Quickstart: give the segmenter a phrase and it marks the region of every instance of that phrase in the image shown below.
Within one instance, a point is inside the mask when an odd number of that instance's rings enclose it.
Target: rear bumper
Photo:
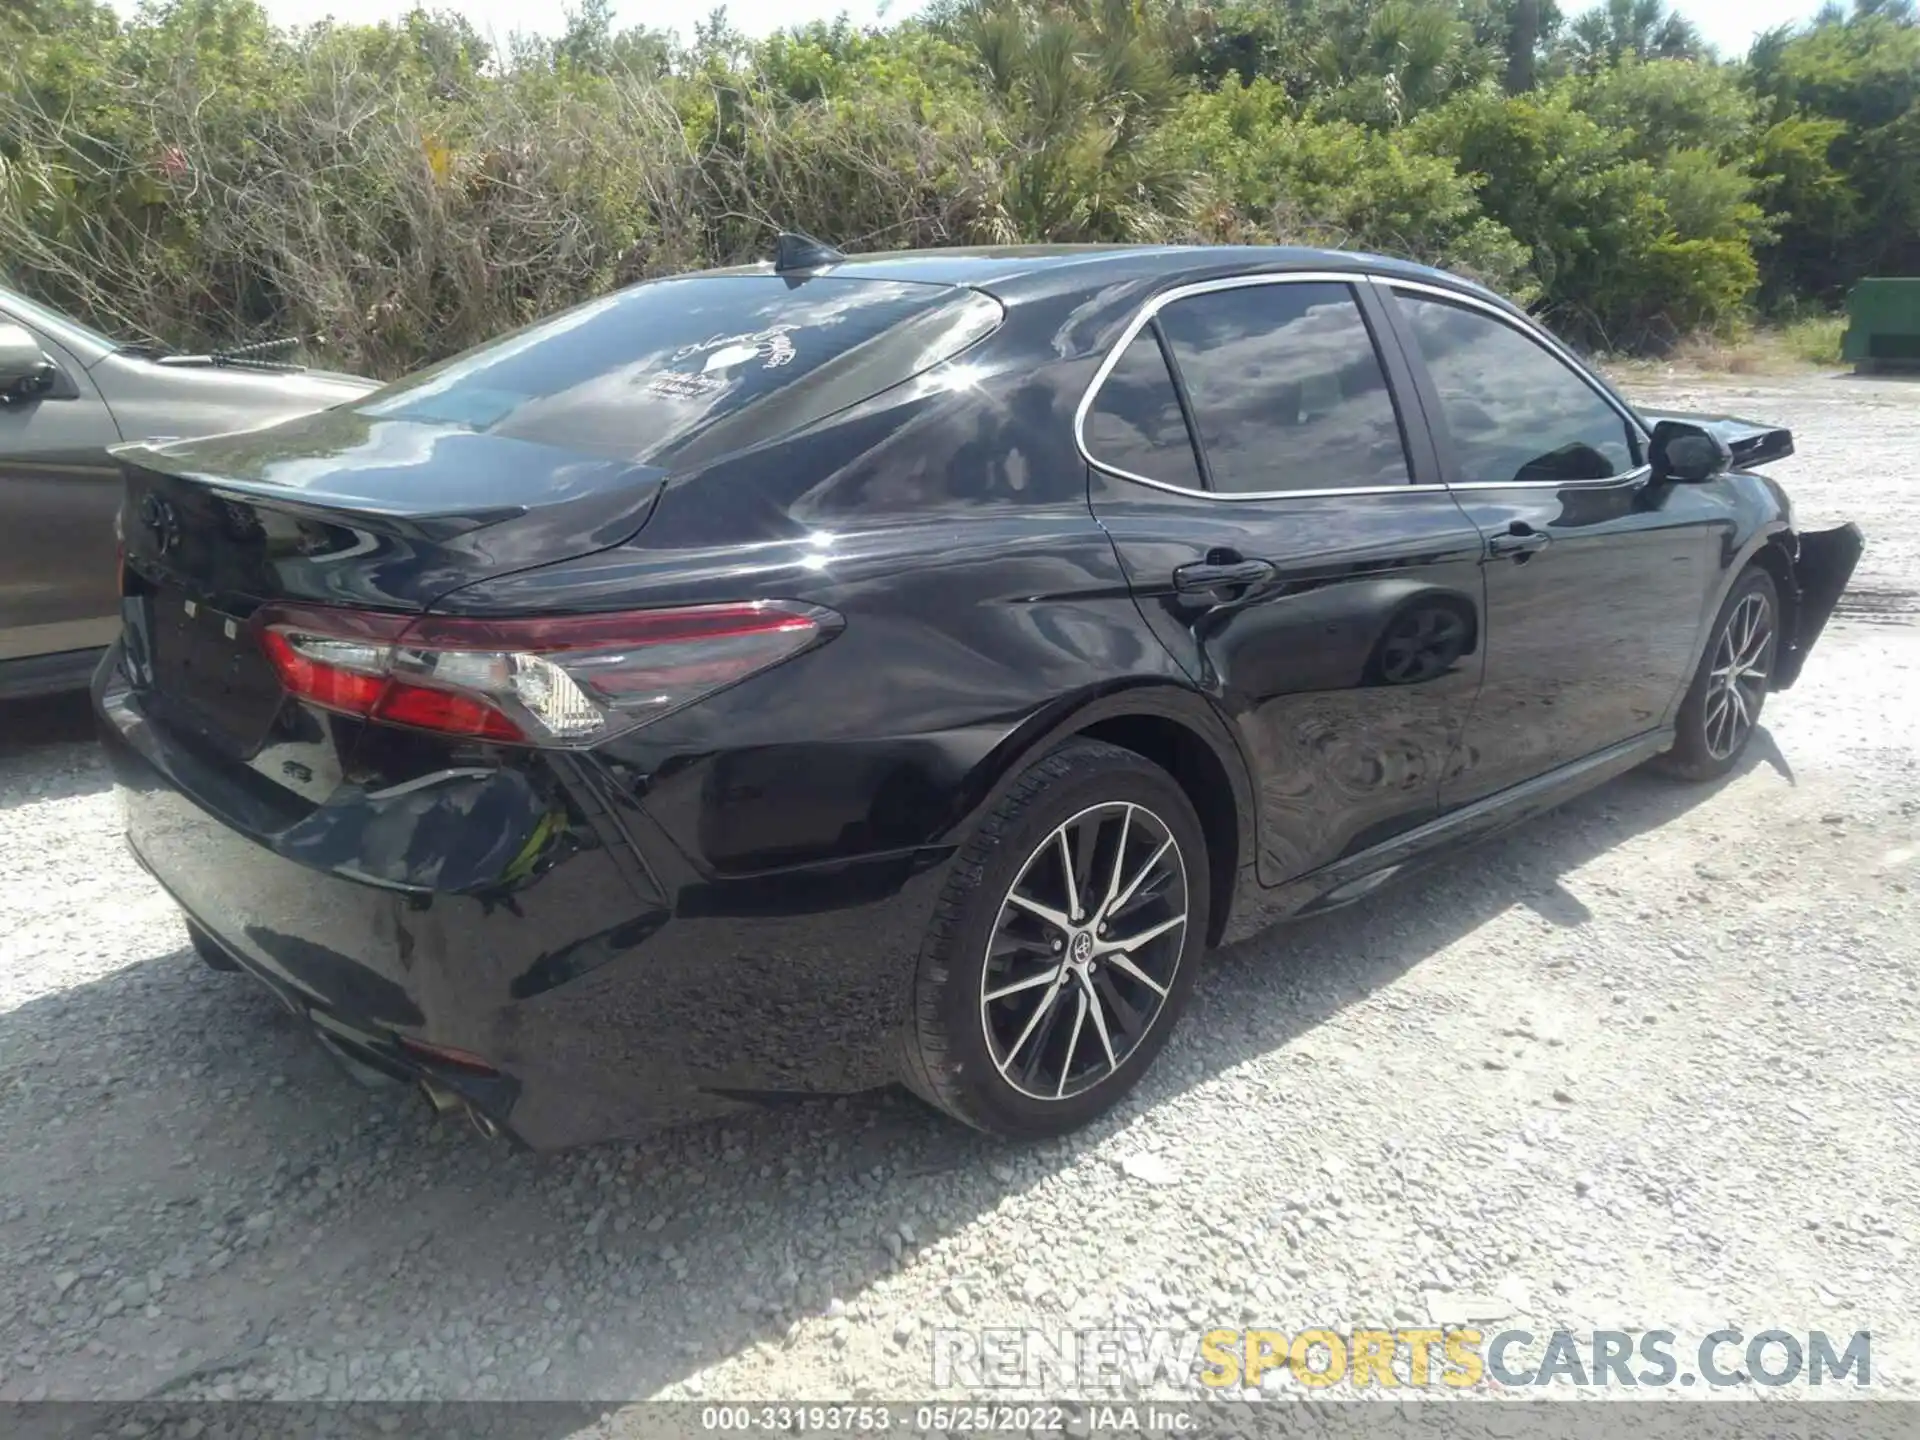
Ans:
[[[1851,578],[1865,545],[1859,525],[1850,522],[1829,530],[1798,533],[1793,573],[1797,591],[1790,637],[1776,660],[1773,690],[1786,690],[1795,682]]]
[[[487,1135],[505,1133],[524,1144],[524,1138],[501,1124],[497,1117],[512,1115],[517,1107],[521,1083],[507,1074],[485,1074],[438,1063],[401,1047],[394,1031],[362,1028],[328,1006],[316,1004],[307,986],[288,983],[285,974],[260,964],[218,938],[199,917],[182,904],[183,910],[240,970],[266,987],[276,998],[309,1027],[314,1037],[355,1081],[370,1087],[393,1085],[426,1086],[435,1109],[465,1109]],[[167,888],[137,847],[130,845],[135,860]],[[168,890],[179,905],[179,896]]]
[[[886,1082],[927,913],[945,872],[933,857],[889,857],[857,866],[714,881],[676,875],[673,855],[647,856],[610,844],[576,812],[552,862],[497,887],[454,891],[366,878],[324,861],[329,846],[246,833],[194,801],[196,757],[149,722],[112,659],[95,674],[94,697],[102,743],[125,803],[128,844],[160,884],[236,961],[359,1063],[398,1079],[431,1078],[531,1148],[558,1149],[734,1109],[774,1093],[842,1093]],[[309,837],[332,822],[347,836],[391,835],[392,815],[369,818],[370,798],[348,794],[295,826]],[[403,1036],[482,1056],[499,1074],[488,1076],[424,1061],[399,1046]],[[421,854],[407,852],[409,873],[433,873]],[[444,838],[444,826],[421,823],[413,833]]]

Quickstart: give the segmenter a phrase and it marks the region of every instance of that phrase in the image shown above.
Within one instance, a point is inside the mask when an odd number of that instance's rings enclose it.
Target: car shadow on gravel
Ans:
[[[61,799],[98,792],[111,786],[111,776],[94,744],[94,724],[89,697],[84,692],[25,700],[0,701],[0,811],[30,800]],[[57,769],[49,776],[49,759],[62,749],[71,753],[56,760]]]
[[[896,1091],[800,1103],[558,1156],[527,1155],[438,1121],[405,1092],[358,1090],[260,987],[203,969],[182,950],[0,1014],[0,1147],[19,1156],[0,1169],[0,1298],[0,1354],[32,1350],[39,1367],[0,1378],[0,1397],[102,1393],[117,1399],[218,1393],[304,1398],[560,1398],[613,1403],[650,1394],[756,1345],[779,1346],[799,1317],[845,1314],[860,1343],[925,1346],[928,1325],[961,1324],[977,1297],[948,1295],[937,1314],[918,1314],[875,1285],[933,1243],[953,1241],[939,1273],[965,1272],[970,1228],[1067,1168],[1113,1164],[1136,1117],[1248,1060],[1275,1053],[1517,904],[1567,927],[1589,919],[1560,879],[1589,860],[1712,799],[1717,789],[1633,774],[1347,909],[1262,933],[1213,956],[1179,1032],[1136,1094],[1087,1133],[1035,1146],[1005,1147],[943,1120]],[[1745,766],[1785,765],[1764,733]],[[846,1354],[845,1391],[859,1396],[858,1346]],[[1041,1323],[1061,1323],[1053,1298],[1033,1301]]]

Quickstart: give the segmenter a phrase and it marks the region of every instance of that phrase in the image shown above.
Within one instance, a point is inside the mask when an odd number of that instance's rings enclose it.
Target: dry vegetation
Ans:
[[[686,46],[653,30],[614,32],[606,0],[585,0],[562,39],[494,51],[457,18],[417,11],[395,24],[276,30],[252,0],[158,0],[124,22],[92,0],[11,0],[0,16],[0,263],[6,281],[120,334],[192,348],[294,334],[335,364],[393,375],[635,278],[761,256],[776,228],[806,228],[852,250],[1028,240],[1312,242],[1398,253],[1472,274],[1532,305],[1564,334],[1599,351],[1690,355],[1728,369],[1830,361],[1832,321],[1754,330],[1756,314],[1818,314],[1859,274],[1920,267],[1920,33],[1904,0],[1867,0],[1800,33],[1767,36],[1743,64],[1719,63],[1659,0],[1621,0],[1572,22],[1512,0],[938,0],[921,18],[884,30],[822,25],[756,42],[710,23]]]

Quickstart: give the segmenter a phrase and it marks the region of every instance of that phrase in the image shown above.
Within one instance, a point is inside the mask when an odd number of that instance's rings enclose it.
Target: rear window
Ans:
[[[976,292],[939,286],[816,276],[799,282],[777,275],[691,276],[652,282],[591,301],[387,386],[353,407],[365,415],[448,425],[649,464],[704,459],[759,443],[857,403],[954,355],[995,327],[1002,315],[998,303]]]
[[[1150,324],[1135,336],[1099,388],[1083,429],[1089,454],[1100,463],[1124,473],[1190,489],[1203,488],[1196,453],[1155,326]]]

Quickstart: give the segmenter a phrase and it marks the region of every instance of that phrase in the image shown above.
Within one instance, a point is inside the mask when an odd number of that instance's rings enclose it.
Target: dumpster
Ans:
[[[1860,280],[1848,295],[1848,325],[1842,347],[1843,358],[1853,363],[1857,374],[1904,369],[1920,370],[1920,278],[1879,277]]]

